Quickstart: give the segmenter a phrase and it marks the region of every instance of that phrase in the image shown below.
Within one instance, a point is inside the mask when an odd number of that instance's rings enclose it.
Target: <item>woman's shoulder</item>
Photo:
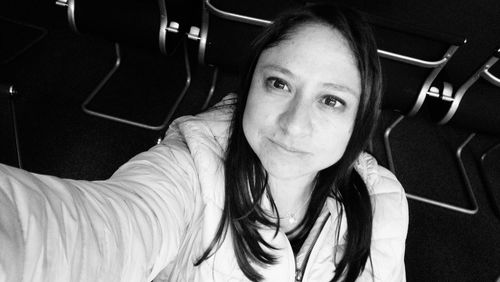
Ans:
[[[355,166],[356,170],[361,176],[366,184],[372,200],[372,204],[374,212],[373,225],[373,237],[378,239],[389,238],[406,238],[408,223],[408,205],[405,192],[401,184],[393,173],[379,164],[373,156],[367,153],[362,153],[358,159]]]
[[[212,147],[216,147],[219,149],[224,149],[228,138],[230,125],[232,119],[236,98],[236,94],[230,94],[226,96],[219,102],[207,110],[199,114],[195,115],[182,116],[173,121],[166,133],[165,139],[169,141],[179,139],[183,140],[191,150],[197,150],[199,145]]]
[[[199,124],[203,123],[209,126],[211,122],[227,122],[231,120],[233,114],[237,99],[237,95],[235,93],[231,93],[223,97],[219,102],[207,109],[202,112],[195,115],[188,115],[179,117],[172,122],[169,128],[169,130],[183,124]]]
[[[374,196],[386,194],[404,194],[404,190],[401,184],[393,173],[384,167],[379,164],[375,158],[370,153],[362,152],[358,158],[355,164],[355,168],[362,178],[366,184],[370,195]]]
[[[191,116],[182,116],[173,121],[166,133],[165,137],[159,145],[161,147],[168,147],[170,151],[173,149],[181,153],[180,158],[189,159],[197,176],[204,199],[209,201],[213,201],[218,206],[222,206],[223,196],[223,161],[229,135],[230,125],[232,119],[236,98],[236,94],[229,94],[216,104],[207,110],[197,115]]]

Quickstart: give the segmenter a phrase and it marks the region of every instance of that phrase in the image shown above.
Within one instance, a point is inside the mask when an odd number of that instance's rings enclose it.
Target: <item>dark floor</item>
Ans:
[[[110,176],[115,169],[134,155],[151,147],[163,132],[136,128],[84,114],[80,105],[114,63],[114,47],[112,43],[89,36],[73,34],[65,25],[55,21],[45,26],[48,30],[47,36],[22,55],[7,63],[0,65],[0,82],[12,83],[20,90],[15,105],[20,136],[20,146],[24,168],[37,173],[52,174],[67,178],[88,179],[102,179]],[[472,186],[479,205],[479,212],[474,215],[467,215],[410,200],[410,225],[407,243],[406,264],[408,281],[495,281],[500,275],[500,221],[494,210],[494,202],[500,203],[500,151],[488,157],[486,167],[492,177],[493,191],[487,189],[479,176],[477,160],[483,150],[494,143],[495,139],[480,135],[464,151],[465,164],[470,173]],[[398,177],[408,193],[425,196],[471,208],[452,152],[469,133],[452,127],[440,127],[430,122],[425,110],[422,115],[404,120],[394,131],[391,138]],[[123,67],[90,107],[141,119],[146,122],[159,123],[183,87],[183,69],[181,57],[176,55],[170,58],[158,57],[134,50],[125,49]],[[200,110],[209,89],[211,68],[198,66],[194,61],[192,72],[192,84],[174,116],[194,114]],[[1,98],[0,103],[0,162],[16,165],[8,100]],[[232,89],[236,82],[234,78],[223,75],[213,102]],[[387,165],[380,130],[374,143],[375,154],[381,163]],[[390,112],[384,112],[381,129],[396,116]]]

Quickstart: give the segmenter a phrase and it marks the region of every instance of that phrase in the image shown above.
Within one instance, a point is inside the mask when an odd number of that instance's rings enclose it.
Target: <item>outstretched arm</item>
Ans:
[[[173,140],[173,146],[159,145],[135,157],[123,166],[108,180],[95,182],[70,180],[35,174],[0,164],[0,281],[150,281],[174,258],[187,224],[195,214],[200,200],[197,178],[191,158],[184,145]]]

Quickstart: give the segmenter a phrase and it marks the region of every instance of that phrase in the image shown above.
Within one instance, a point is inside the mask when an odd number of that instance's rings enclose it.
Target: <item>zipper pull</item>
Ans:
[[[299,282],[302,281],[303,275],[303,274],[302,270],[298,269],[297,269],[295,273],[295,281]]]

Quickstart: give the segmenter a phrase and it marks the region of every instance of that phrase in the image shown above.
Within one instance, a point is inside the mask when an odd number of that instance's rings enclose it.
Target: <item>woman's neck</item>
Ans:
[[[269,174],[269,183],[270,191],[279,213],[280,219],[281,230],[285,232],[289,232],[297,226],[301,222],[305,215],[311,196],[313,188],[314,176],[307,176],[291,179],[282,179],[273,177]]]
[[[299,177],[286,179],[274,177],[271,175],[269,175],[269,187],[274,199],[280,198],[284,198],[290,201],[296,199],[301,199],[309,195],[312,190],[314,181],[315,175],[307,175]]]

